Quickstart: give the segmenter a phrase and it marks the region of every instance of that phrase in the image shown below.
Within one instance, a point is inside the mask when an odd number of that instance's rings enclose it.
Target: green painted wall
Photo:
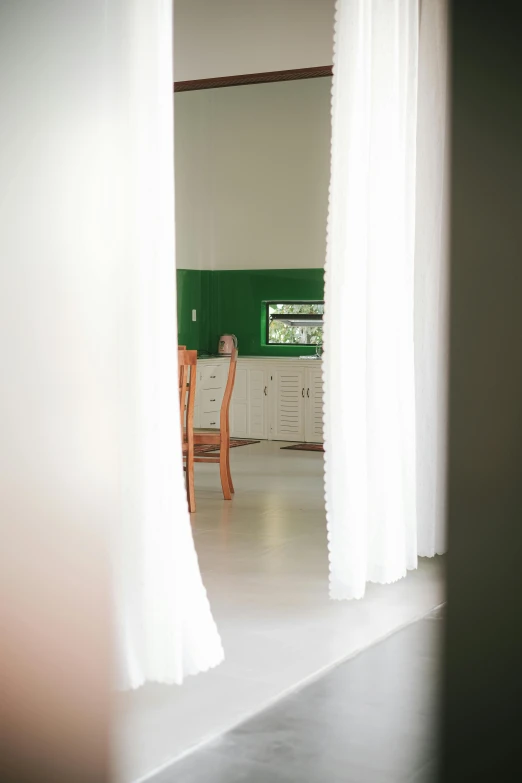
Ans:
[[[285,356],[297,356],[315,353],[315,347],[299,346],[266,346],[266,330],[264,300],[276,300],[323,299],[324,285],[324,269],[292,269],[288,270],[274,269],[271,270],[254,270],[220,271],[213,273],[212,284],[216,307],[215,313],[211,324],[211,339],[216,346],[220,335],[224,333],[234,333],[238,339],[240,355]]]
[[[195,349],[199,351],[209,351],[210,339],[210,330],[212,314],[212,304],[210,298],[210,278],[213,273],[206,270],[193,270],[177,269],[177,303],[178,325],[178,343],[186,345],[188,349]],[[192,321],[192,309],[196,309],[197,317],[196,323]]]
[[[199,271],[177,269],[178,331],[179,344],[186,344],[187,348],[216,353],[219,335],[226,333],[234,333],[238,339],[240,355],[279,356],[296,356],[316,353],[314,346],[266,346],[266,327],[263,303],[268,300],[319,300],[324,298],[324,278],[323,269],[296,269]],[[197,309],[197,322],[191,322],[191,309]]]

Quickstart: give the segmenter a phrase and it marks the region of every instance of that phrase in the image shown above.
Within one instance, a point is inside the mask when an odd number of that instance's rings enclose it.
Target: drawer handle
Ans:
[[[304,399],[305,394],[305,390],[303,386],[302,391],[302,396]]]
[[[211,379],[215,379],[217,377],[215,375],[211,375],[210,377]]]
[[[265,386],[264,389],[264,395],[267,396],[267,386]]]
[[[309,399],[310,395],[310,390],[308,387],[307,392],[307,396]]]
[[[210,422],[210,426],[215,426],[216,424],[216,422]]]
[[[216,401],[215,397],[214,399],[210,399],[210,402],[215,402]]]

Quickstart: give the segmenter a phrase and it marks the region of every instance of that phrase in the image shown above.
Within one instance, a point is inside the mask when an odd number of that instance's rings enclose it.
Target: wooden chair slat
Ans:
[[[183,457],[185,461],[188,508],[191,513],[196,510],[194,482],[194,413],[197,371],[197,350],[186,350],[183,346],[178,346],[179,405],[182,448]]]
[[[220,429],[211,433],[199,432],[194,433],[194,443],[198,445],[210,445],[219,443],[219,458],[199,457],[194,458],[195,462],[204,462],[215,461],[220,463],[220,476],[224,498],[230,500],[235,492],[230,469],[230,429],[229,416],[231,399],[234,387],[237,364],[237,349],[234,348],[230,360],[228,376],[220,412]]]

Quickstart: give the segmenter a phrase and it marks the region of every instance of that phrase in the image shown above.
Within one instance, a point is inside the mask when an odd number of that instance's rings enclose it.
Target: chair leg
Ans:
[[[192,449],[188,451],[186,461],[186,479],[187,497],[189,512],[192,513],[196,511],[195,493],[194,484],[194,454]]]
[[[226,461],[228,478],[228,482],[230,489],[231,493],[234,495],[235,491],[232,479],[230,465],[230,446],[228,443],[228,447],[226,450]]]
[[[225,500],[232,500],[232,495],[229,482],[227,463],[227,449],[222,441],[220,448],[220,455],[219,459],[220,469],[220,475],[223,493]]]

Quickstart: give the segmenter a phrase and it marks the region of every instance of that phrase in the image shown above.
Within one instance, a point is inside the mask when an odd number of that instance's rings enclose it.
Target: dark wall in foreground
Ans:
[[[443,766],[440,779],[447,783],[514,780],[522,777],[519,746],[522,735],[522,226],[522,45],[520,1],[457,0],[452,6],[453,48],[453,116],[451,334],[449,481],[448,617],[445,645],[445,685],[443,717]]]

